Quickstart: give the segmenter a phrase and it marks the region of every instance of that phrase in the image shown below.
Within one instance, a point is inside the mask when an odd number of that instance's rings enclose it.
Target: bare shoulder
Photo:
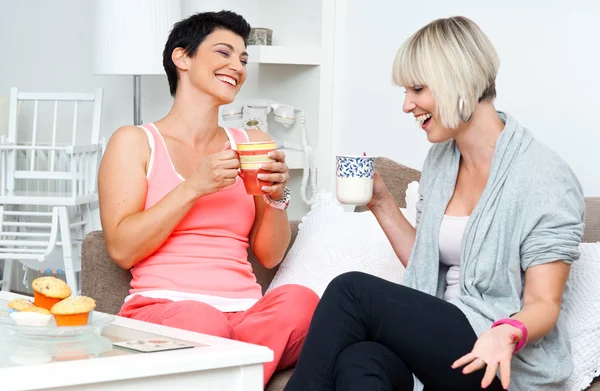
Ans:
[[[150,154],[150,147],[148,137],[143,129],[136,126],[123,126],[115,131],[111,136],[107,145],[105,155],[122,154],[135,158],[147,160]]]
[[[146,167],[149,161],[151,152],[148,138],[144,130],[136,126],[123,126],[115,131],[110,138],[103,156],[99,174],[101,176],[107,171],[111,172],[118,171],[131,167]]]
[[[146,146],[149,148],[148,139],[145,132],[139,127],[130,125],[121,127],[114,132],[110,137],[108,145],[113,145],[116,147],[121,147],[138,148]]]
[[[257,129],[250,129],[246,131],[248,132],[247,133],[250,141],[255,142],[267,141],[271,141],[272,140],[269,134],[261,130]]]

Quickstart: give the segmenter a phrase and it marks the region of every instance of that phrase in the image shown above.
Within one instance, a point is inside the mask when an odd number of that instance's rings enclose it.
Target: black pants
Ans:
[[[380,391],[413,391],[413,373],[424,383],[426,391],[479,390],[484,371],[480,371],[467,375],[462,374],[461,369],[451,369],[451,363],[472,350],[477,337],[463,313],[454,305],[430,295],[362,273],[350,272],[335,278],[327,288],[317,308],[295,370],[284,391]],[[497,377],[487,390],[494,391],[503,390]]]

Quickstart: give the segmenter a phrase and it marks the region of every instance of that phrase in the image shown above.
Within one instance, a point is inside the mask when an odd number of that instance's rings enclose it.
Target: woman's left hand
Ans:
[[[259,173],[257,178],[263,181],[273,183],[269,186],[263,186],[262,190],[274,200],[280,200],[284,198],[284,191],[290,178],[289,169],[285,162],[285,154],[281,151],[277,150],[269,153],[269,157],[276,161],[275,162],[265,163],[261,164],[261,171],[268,171],[268,173]]]
[[[482,380],[481,387],[486,388],[491,384],[499,368],[501,382],[504,389],[508,389],[510,382],[510,369],[512,356],[517,343],[522,334],[519,329],[509,325],[501,325],[490,329],[480,335],[474,346],[472,351],[457,360],[452,364],[452,368],[457,368],[468,364],[462,371],[465,375],[486,367],[485,374]]]

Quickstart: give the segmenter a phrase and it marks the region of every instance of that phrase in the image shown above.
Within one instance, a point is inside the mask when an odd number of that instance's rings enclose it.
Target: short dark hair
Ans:
[[[223,11],[217,12],[209,12],[197,13],[174,24],[166,43],[163,53],[163,66],[167,75],[171,95],[175,96],[179,79],[177,69],[172,59],[172,53],[176,48],[181,47],[189,57],[194,57],[198,48],[206,38],[209,35],[218,29],[229,30],[243,38],[246,45],[250,32],[251,26],[242,16],[230,11]]]

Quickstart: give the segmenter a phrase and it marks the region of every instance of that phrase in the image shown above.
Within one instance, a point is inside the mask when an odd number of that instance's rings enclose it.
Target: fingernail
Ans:
[[[258,174],[258,178],[261,179],[266,179],[267,175],[265,174]]]
[[[266,192],[270,189],[269,188],[268,186],[264,186],[260,189],[263,189],[261,190]]]
[[[267,166],[267,164],[263,163],[261,165],[260,163],[260,168],[266,168]]]
[[[273,157],[274,156],[274,152],[272,151],[268,153],[269,158],[270,157]]]

